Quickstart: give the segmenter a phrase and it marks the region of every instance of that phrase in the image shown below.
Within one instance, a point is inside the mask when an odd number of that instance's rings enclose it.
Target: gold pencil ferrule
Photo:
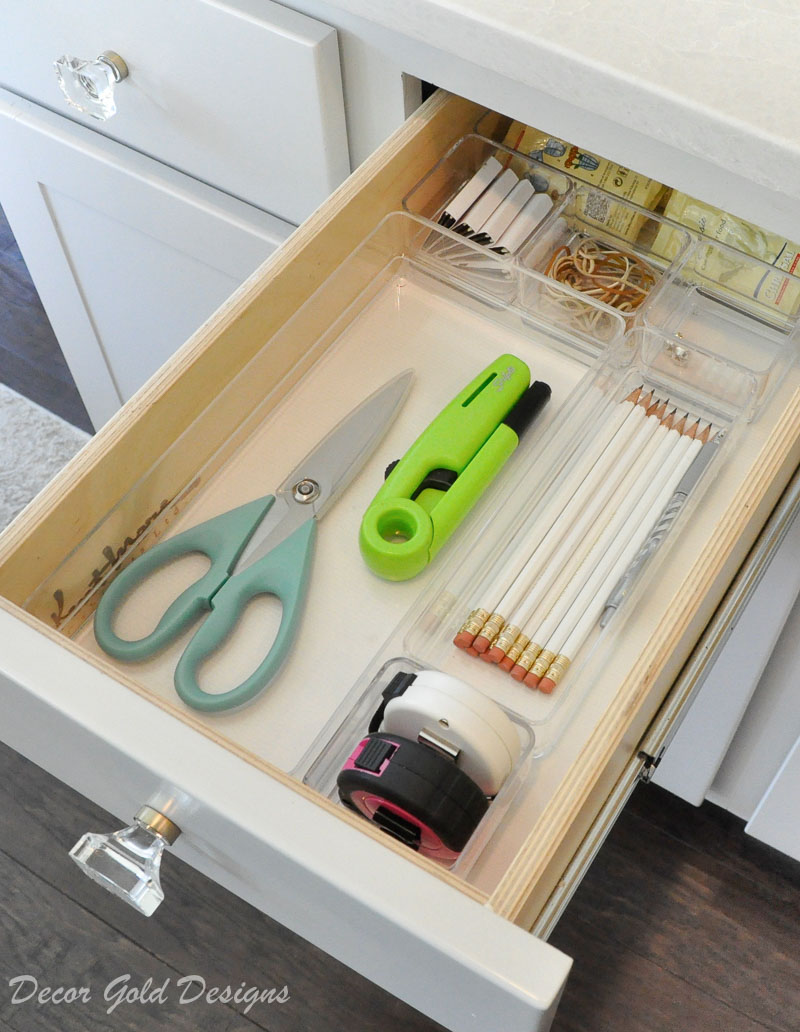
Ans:
[[[487,638],[491,644],[502,630],[505,624],[505,618],[500,614],[496,612],[489,617],[480,632],[481,636]]]
[[[462,626],[459,633],[466,633],[476,635],[480,632],[486,622],[489,618],[490,614],[487,610],[479,608],[472,611],[467,619]]]
[[[529,671],[543,648],[534,642],[530,642],[524,649],[515,663],[522,667],[527,671]]]
[[[513,645],[521,631],[519,626],[511,624],[507,624],[503,629],[494,642],[494,646],[500,649],[507,654],[509,648]]]
[[[524,650],[530,643],[530,638],[524,634],[519,634],[516,639],[506,651],[506,658],[516,663]]]
[[[559,654],[550,665],[546,672],[546,676],[556,684],[558,684],[570,665],[571,661],[565,654]]]
[[[556,654],[550,650],[544,649],[540,653],[536,661],[531,668],[530,672],[539,677],[543,677],[547,672],[551,664],[556,658]]]

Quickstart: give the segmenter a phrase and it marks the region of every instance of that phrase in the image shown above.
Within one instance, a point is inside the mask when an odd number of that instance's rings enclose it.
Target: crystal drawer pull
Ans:
[[[172,845],[180,834],[180,830],[170,819],[151,807],[145,806],[138,811],[132,825],[111,834],[87,833],[78,841],[69,854],[86,875],[146,916],[151,916],[164,898],[159,879],[160,862],[165,846]]]
[[[94,60],[88,61],[65,55],[56,60],[54,64],[59,85],[69,104],[83,113],[100,120],[107,120],[115,114],[117,109],[114,93],[115,85],[128,76],[128,68],[124,60],[113,51],[105,51]]]

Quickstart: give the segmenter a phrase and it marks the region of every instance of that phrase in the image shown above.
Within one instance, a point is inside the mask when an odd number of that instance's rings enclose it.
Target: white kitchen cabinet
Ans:
[[[525,793],[497,848],[466,877],[446,871],[395,844],[270,761],[270,741],[301,716],[290,707],[280,719],[280,692],[267,703],[276,720],[258,731],[266,710],[212,722],[180,707],[169,690],[159,694],[145,684],[144,673],[120,667],[92,650],[88,617],[97,582],[93,572],[109,553],[128,555],[159,512],[171,523],[202,495],[242,434],[249,411],[282,403],[310,369],[309,344],[329,331],[354,299],[347,291],[316,295],[317,288],[453,143],[474,126],[481,112],[474,104],[440,94],[419,111],[302,226],[181,349],[5,534],[0,545],[0,618],[5,648],[0,667],[6,741],[127,822],[143,802],[163,810],[183,829],[175,850],[196,866],[448,1027],[465,1032],[501,1027],[511,1032],[544,1032],[549,1026],[571,962],[527,931],[547,929],[578,881],[586,862],[585,843],[602,833],[647,759],[651,724],[673,719],[670,688],[800,459],[800,373],[792,368],[760,419],[739,440],[737,454],[704,498],[714,518],[672,544],[671,560],[658,570],[662,591],[638,602],[615,649]],[[313,680],[284,686],[283,699],[298,699],[316,716]],[[330,663],[318,688],[328,702],[327,681],[353,676]],[[299,444],[289,429],[273,456]],[[340,380],[342,391],[358,391],[358,377]],[[329,404],[343,404],[332,379]]]
[[[712,663],[699,692],[654,775],[655,782],[697,806],[706,798],[713,798],[725,806],[724,795],[717,794],[715,783],[738,729],[750,705],[769,711],[769,705],[754,700],[754,694],[767,692],[767,682],[777,677],[788,683],[798,663],[785,659],[773,670],[776,646],[786,653],[786,641],[793,640],[794,607],[800,591],[800,519],[794,514],[783,539],[767,562],[751,598],[727,627],[727,640]],[[760,762],[763,769],[753,782],[753,770],[741,779],[758,798],[786,750],[780,751],[776,743],[765,742]],[[745,814],[729,798],[727,808],[748,818],[752,812]]]
[[[719,621],[724,644],[717,643],[694,699],[655,772],[653,781],[697,806],[707,799],[746,820],[745,831],[800,860],[800,853],[795,834],[800,796],[796,787],[797,737],[800,733],[800,704],[796,688],[800,677],[800,519],[800,477],[796,477],[769,523],[776,525],[777,540],[771,549],[757,548],[747,562],[754,584],[748,597],[731,613],[722,613]]]
[[[143,0],[133,5],[120,0],[90,0],[75,7],[51,0],[32,6],[22,0],[4,4],[0,56],[0,86],[33,101],[291,223],[301,222],[345,177],[350,171],[337,37],[333,28],[270,0],[237,0],[233,4],[196,0]],[[89,61],[108,49],[117,52],[127,64],[129,75],[114,87],[117,112],[105,122],[69,106],[57,84],[53,63],[64,54]]]
[[[749,834],[799,861],[800,859],[800,771],[800,736],[795,742],[748,822],[746,829]]]
[[[0,199],[94,426],[101,426],[220,304],[292,232],[293,226],[35,105],[0,90]]]

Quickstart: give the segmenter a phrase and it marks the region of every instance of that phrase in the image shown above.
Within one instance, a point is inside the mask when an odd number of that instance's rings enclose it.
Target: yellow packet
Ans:
[[[624,167],[519,122],[513,122],[506,133],[504,144],[548,165],[562,170],[585,182],[649,210],[654,210],[665,188],[662,184]],[[644,221],[644,217],[610,201],[601,194],[589,194],[583,204],[583,214],[586,219],[631,242],[635,241]],[[521,176],[527,171],[521,161],[516,168],[512,160],[511,167]]]
[[[686,268],[695,272],[699,279],[723,288],[723,292],[745,301],[753,299],[765,306],[793,316],[800,307],[800,282],[796,285],[785,274],[796,277],[800,274],[800,247],[786,239],[677,191],[673,191],[664,211],[666,217],[702,235],[775,267],[778,271],[771,273],[762,267],[737,258],[736,254],[707,245],[701,245],[688,261]],[[654,252],[668,259],[676,254],[680,234],[664,223],[652,244]]]

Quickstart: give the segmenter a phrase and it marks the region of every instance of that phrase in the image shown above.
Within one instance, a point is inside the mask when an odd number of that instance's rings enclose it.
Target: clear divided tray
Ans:
[[[224,739],[331,795],[342,750],[352,745],[395,665],[437,668],[461,677],[496,701],[519,727],[522,757],[456,865],[457,873],[486,889],[497,883],[559,773],[553,749],[570,730],[595,720],[613,685],[592,696],[590,688],[618,643],[631,614],[685,530],[708,484],[734,446],[727,443],[621,609],[580,653],[565,684],[550,696],[530,692],[452,647],[452,638],[467,610],[479,605],[483,575],[519,539],[549,490],[554,490],[593,431],[593,414],[605,398],[618,400],[643,383],[735,438],[743,419],[755,415],[774,382],[793,323],[773,338],[763,333],[754,357],[741,350],[729,358],[719,340],[707,347],[702,320],[692,324],[693,340],[683,336],[688,324],[680,309],[695,292],[675,274],[664,278],[662,326],[651,325],[657,305],[650,306],[648,324],[626,332],[625,316],[586,297],[581,303],[597,315],[589,327],[558,316],[570,291],[511,256],[497,255],[423,216],[390,213],[176,440],[158,461],[26,603],[30,612],[74,638],[90,653],[105,659],[94,638],[91,618],[99,596],[114,574],[158,540],[273,490],[321,437],[366,396],[399,372],[413,368],[416,382],[398,419],[342,497],[321,522],[307,606],[291,655],[275,681],[248,709],[212,716],[191,714]],[[391,461],[399,456],[458,391],[492,360],[506,352],[517,355],[552,388],[551,400],[502,470],[431,566],[411,582],[382,582],[365,567],[358,550],[358,526]],[[208,686],[236,683],[257,665],[278,624],[279,606],[267,596],[251,604],[230,641],[202,672]],[[118,631],[128,638],[148,633],[170,599],[205,571],[206,562],[193,556],[166,570],[126,604]],[[154,659],[119,668],[156,698],[176,704],[172,675],[189,633]],[[215,454],[193,463],[191,445],[217,417],[232,429]],[[442,262],[442,250],[457,243],[461,262]]]

